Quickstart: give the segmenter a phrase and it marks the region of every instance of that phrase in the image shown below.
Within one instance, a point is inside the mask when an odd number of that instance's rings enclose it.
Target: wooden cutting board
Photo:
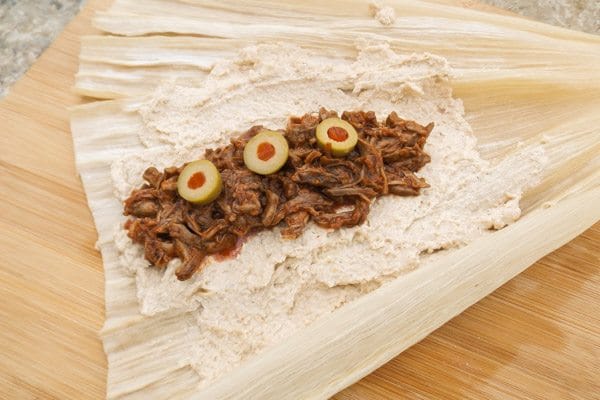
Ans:
[[[80,182],[75,171],[67,108],[84,101],[70,92],[73,84],[81,35],[96,33],[89,23],[93,11],[106,8],[111,0],[90,0],[87,6],[0,103],[0,399],[99,399],[105,396],[106,360],[97,334],[104,320],[103,277],[100,255],[94,248],[96,234]],[[575,240],[541,260],[522,274],[369,376],[336,396],[337,400],[361,399],[442,398],[495,398],[586,399],[599,398],[600,380],[593,372],[600,370],[600,223],[596,225]],[[471,1],[436,0],[440,2],[490,10]]]

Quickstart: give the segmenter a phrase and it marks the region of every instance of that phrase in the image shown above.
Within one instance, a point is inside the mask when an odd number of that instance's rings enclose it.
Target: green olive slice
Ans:
[[[263,130],[249,140],[244,149],[243,157],[245,165],[252,171],[258,174],[265,175],[277,172],[287,161],[289,149],[288,143],[282,133],[275,131]]]
[[[198,160],[187,164],[182,171],[177,180],[177,189],[180,196],[190,202],[198,204],[206,204],[216,199],[222,191],[222,181],[220,173],[213,163],[208,160]]]
[[[324,120],[319,123],[316,128],[316,137],[318,145],[323,149],[328,150],[335,156],[339,157],[344,156],[352,151],[356,145],[358,140],[358,134],[352,125],[348,122],[339,118],[332,117]]]

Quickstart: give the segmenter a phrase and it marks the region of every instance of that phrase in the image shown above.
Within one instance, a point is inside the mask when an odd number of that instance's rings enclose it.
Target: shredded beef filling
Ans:
[[[183,167],[170,167],[161,172],[152,166],[142,174],[146,184],[134,190],[124,204],[124,215],[131,216],[124,226],[133,242],[143,245],[146,259],[156,267],[163,268],[175,257],[182,261],[176,272],[177,279],[186,280],[202,267],[204,259],[210,255],[225,256],[234,254],[248,235],[277,226],[281,228],[281,236],[290,239],[298,237],[311,220],[321,227],[333,229],[358,225],[366,220],[372,199],[384,195],[415,196],[429,184],[414,174],[431,159],[423,150],[427,138],[433,128],[433,122],[426,126],[399,118],[395,112],[389,115],[384,123],[378,123],[374,112],[344,112],[341,118],[354,125],[359,137],[358,144],[352,152],[339,159],[318,148],[315,137],[315,128],[320,121],[338,114],[321,108],[318,114],[308,114],[290,119],[284,134],[289,144],[289,158],[285,166],[276,173],[264,176],[256,174],[247,169],[243,161],[243,149],[249,139],[261,131],[262,127],[256,125],[224,147],[206,150],[205,158],[213,162],[222,175],[223,189],[219,197],[210,204],[198,205],[186,201],[178,195],[176,182]]]

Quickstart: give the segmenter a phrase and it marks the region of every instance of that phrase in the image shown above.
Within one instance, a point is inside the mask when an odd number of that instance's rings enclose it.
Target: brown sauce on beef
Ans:
[[[426,126],[399,118],[396,113],[390,114],[384,123],[379,123],[373,112],[344,112],[342,117],[354,126],[360,138],[355,149],[345,157],[336,158],[318,148],[315,137],[315,128],[320,121],[338,114],[321,108],[320,113],[291,118],[285,131],[285,136],[289,144],[289,160],[279,172],[265,176],[255,174],[246,168],[243,161],[243,149],[248,140],[263,128],[257,126],[231,140],[231,144],[220,148],[207,150],[204,157],[213,162],[220,172],[223,180],[223,190],[219,197],[210,204],[198,205],[187,202],[178,195],[176,181],[184,166],[170,167],[161,172],[152,166],[142,174],[146,184],[132,192],[124,205],[124,215],[130,216],[125,225],[131,240],[144,246],[146,260],[160,269],[176,257],[183,262],[175,273],[180,280],[189,279],[202,265],[206,257],[213,256],[218,260],[234,256],[248,236],[265,229],[280,227],[282,236],[289,239],[299,236],[311,220],[321,227],[333,229],[358,225],[366,220],[372,199],[382,195],[417,196],[428,184],[422,179],[414,174],[431,159],[424,151],[425,142],[433,127],[433,122]]]

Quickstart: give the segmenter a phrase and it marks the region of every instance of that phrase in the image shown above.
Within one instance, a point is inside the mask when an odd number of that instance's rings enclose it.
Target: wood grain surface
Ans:
[[[71,93],[81,35],[95,33],[89,22],[93,11],[106,8],[111,0],[91,0],[83,11],[0,103],[0,399],[99,399],[105,396],[106,361],[97,333],[104,321],[103,276],[100,255],[94,248],[96,234],[80,182],[75,171],[67,107],[86,101]],[[548,399],[599,399],[600,381],[596,371],[600,370],[600,223],[582,235],[538,262],[522,274],[369,376],[335,396],[336,400],[489,398]],[[480,7],[472,1],[455,1],[462,6]],[[437,0],[448,4],[452,0]]]

